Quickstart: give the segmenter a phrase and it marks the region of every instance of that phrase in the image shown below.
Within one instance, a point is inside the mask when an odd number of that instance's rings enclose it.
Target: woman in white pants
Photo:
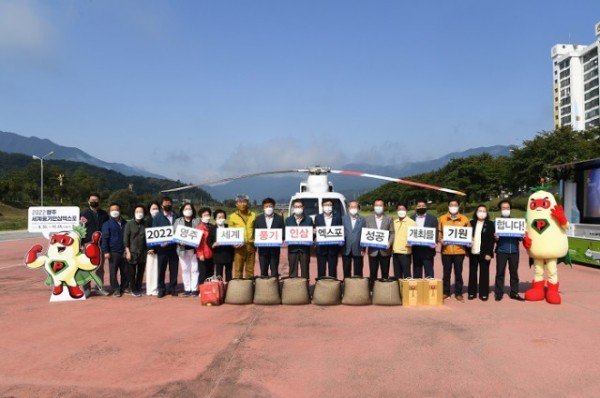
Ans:
[[[146,295],[151,296],[158,296],[158,260],[156,252],[151,249],[147,251],[146,266],[145,274],[146,284]],[[153,217],[159,213],[160,209],[160,205],[156,201],[150,202],[149,210],[150,216],[147,220],[146,228],[152,227],[152,221]]]
[[[179,261],[184,288],[184,297],[197,296],[198,294],[198,279],[199,273],[195,247],[179,244],[177,249],[178,251]],[[180,214],[183,216],[179,218],[173,223],[175,228],[180,225],[196,229],[200,220],[196,216],[196,211],[194,207],[191,203],[186,203],[181,207]]]

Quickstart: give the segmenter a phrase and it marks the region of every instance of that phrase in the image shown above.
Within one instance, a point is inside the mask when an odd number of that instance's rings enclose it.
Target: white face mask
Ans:
[[[293,213],[298,216],[302,215],[303,213],[303,208],[293,208]]]
[[[223,226],[225,223],[225,219],[221,218],[216,220],[216,224],[219,226]]]
[[[155,217],[159,212],[159,210],[155,209],[151,210],[150,209],[150,213],[152,217]]]
[[[374,206],[374,212],[379,215],[383,213],[383,209],[384,210],[382,206]]]
[[[193,213],[194,212],[190,209],[187,209],[183,211],[183,215],[186,217],[192,217]]]
[[[265,207],[264,210],[265,215],[270,216],[274,213],[274,208],[272,207]]]
[[[502,211],[501,209],[501,213],[502,217],[509,217],[511,212],[510,209],[506,210],[507,209],[503,209]]]
[[[358,214],[358,209],[356,208],[350,208],[349,211],[350,214],[354,216]]]
[[[332,212],[332,206],[323,206],[323,211],[328,214]]]
[[[135,219],[138,220],[142,220],[144,217],[144,213],[140,212],[136,212],[135,215]]]
[[[405,210],[399,210],[397,213],[399,218],[405,218],[407,213]]]
[[[459,209],[459,207],[455,206],[450,206],[448,209],[450,214],[454,215],[458,213]]]
[[[110,216],[113,218],[118,218],[120,216],[120,212],[115,210],[110,212]]]
[[[209,223],[210,219],[210,216],[205,216],[201,218],[201,221],[204,223]]]
[[[487,216],[487,212],[483,211],[478,211],[477,214],[477,218],[481,220],[485,219]]]

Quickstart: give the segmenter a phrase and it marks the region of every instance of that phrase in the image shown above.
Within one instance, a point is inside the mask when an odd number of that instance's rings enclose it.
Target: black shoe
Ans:
[[[160,291],[157,295],[158,298],[163,298],[165,295],[166,294],[162,291]]]
[[[171,296],[176,297],[178,296],[178,293],[176,291],[172,291],[171,294]]]
[[[468,300],[472,300],[476,298],[476,295],[468,295]]]
[[[495,301],[501,301],[503,297],[502,295],[495,295]]]
[[[189,291],[185,291],[183,294],[184,297],[188,297],[191,296],[191,292]]]
[[[120,290],[116,290],[113,292],[113,296],[116,297],[120,297],[122,296],[122,292]]]
[[[518,294],[512,294],[511,293],[510,298],[517,301],[525,301],[525,299]]]
[[[488,300],[488,296],[480,296],[480,300],[482,301],[486,301]]]

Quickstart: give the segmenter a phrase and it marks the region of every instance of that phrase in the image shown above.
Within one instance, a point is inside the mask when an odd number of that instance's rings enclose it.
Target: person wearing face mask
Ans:
[[[82,209],[80,220],[86,229],[86,234],[82,241],[82,245],[92,242],[92,235],[96,232],[101,232],[104,223],[109,220],[109,216],[107,212],[100,208],[100,199],[99,194],[93,193],[89,195],[88,200],[89,207],[83,210]],[[104,284],[104,261],[105,263],[104,256],[101,256],[101,260],[95,272],[102,282]],[[84,293],[86,297],[89,297],[91,290],[91,283],[89,282],[84,285]],[[102,286],[96,286],[99,293],[105,296],[109,294]]]
[[[125,289],[128,289],[128,271],[123,260],[125,248],[123,234],[124,229],[126,224],[120,214],[120,205],[117,203],[110,203],[109,210],[110,219],[102,225],[101,249],[105,259],[109,261],[109,268],[110,282],[114,297],[121,297]],[[117,272],[119,273],[120,281],[117,277]]]
[[[224,281],[228,281],[232,279],[232,272],[234,253],[234,248],[231,246],[220,246],[215,240],[212,245],[213,253],[213,261],[216,275],[222,277]],[[216,228],[228,228],[227,219],[227,215],[225,211],[220,209],[216,209],[213,215],[216,224]]]
[[[326,276],[337,278],[337,266],[340,249],[340,245],[318,245],[316,249],[317,265],[318,278]],[[323,199],[322,204],[323,212],[319,214],[315,217],[315,227],[320,227],[343,226],[341,216],[333,212],[333,201],[330,199]]]
[[[265,198],[262,202],[264,213],[256,217],[255,229],[280,229],[283,239],[285,228],[284,221],[282,217],[274,212],[275,200],[271,198]],[[269,269],[272,277],[278,277],[279,275],[280,247],[258,247],[258,254],[261,276],[265,277],[269,275]]]
[[[134,209],[134,219],[129,221],[125,226],[123,234],[123,241],[125,248],[125,258],[127,262],[129,281],[129,286],[134,296],[138,297],[142,296],[141,290],[147,255],[145,236],[146,221],[145,220],[145,209],[143,205],[137,205]]]
[[[510,292],[509,297],[514,300],[520,301],[524,301],[523,297],[519,295],[519,278],[518,274],[519,256],[519,242],[523,239],[515,237],[496,237],[497,241],[496,250],[496,266],[495,289],[495,300],[498,301],[502,300],[504,292],[506,265],[508,261],[510,280]],[[499,206],[502,218],[507,218],[511,217],[511,202],[506,199],[499,202]]]
[[[400,202],[397,206],[397,218],[395,218],[393,224],[394,230],[393,255],[394,277],[398,279],[403,278],[411,278],[411,256],[412,252],[411,248],[408,244],[408,228],[416,226],[416,222],[407,216],[407,206]]]
[[[196,286],[204,283],[207,278],[213,276],[215,273],[213,246],[216,240],[216,227],[210,223],[211,215],[211,210],[206,207],[199,210],[200,222],[197,228],[202,231],[202,235],[200,244],[196,250],[196,254],[198,261],[198,268],[199,274]],[[195,296],[199,293],[195,290],[192,294]]]
[[[451,284],[450,286],[452,272],[454,269],[455,285],[455,299],[464,303],[463,292],[463,278],[462,274],[464,258],[466,254],[466,250],[463,246],[450,244],[446,244],[442,241],[443,235],[443,226],[466,227],[470,226],[469,219],[459,212],[460,201],[451,198],[448,203],[448,212],[438,218],[438,240],[442,242],[443,285],[443,289],[444,299],[449,298],[451,293]]]
[[[235,247],[234,254],[234,278],[250,278],[254,277],[254,271],[256,252],[254,245],[254,227],[256,215],[249,207],[249,197],[246,195],[238,195],[236,198],[236,211],[229,216],[229,228],[244,228],[244,243]]]
[[[369,263],[370,275],[369,274],[371,289],[377,277],[380,269],[381,269],[381,277],[385,279],[389,278],[390,257],[392,253],[391,248],[395,238],[393,219],[384,213],[384,201],[381,199],[376,199],[373,204],[373,214],[366,218],[366,228],[371,228],[389,231],[389,238],[387,246],[387,249],[368,248]]]
[[[184,289],[183,297],[189,297],[197,294],[198,290],[198,278],[199,274],[198,267],[198,261],[195,247],[182,244],[177,244],[177,251]],[[196,216],[196,211],[192,203],[187,202],[182,205],[179,212],[180,217],[175,220],[174,227],[183,226],[196,229],[201,221]]]
[[[156,252],[154,249],[147,250],[146,263],[146,295],[151,296],[158,296],[158,260]],[[154,217],[156,217],[160,211],[160,204],[153,200],[148,207],[148,212],[150,216],[146,218],[146,227],[148,228],[152,227]]]
[[[310,270],[309,266],[310,262],[310,246],[300,245],[288,245],[288,252],[289,274],[290,277],[298,277],[298,265],[300,265],[301,278],[310,279]],[[312,219],[304,214],[304,206],[301,199],[296,199],[292,201],[292,213],[286,220],[285,226],[308,226],[313,227],[314,225]]]
[[[342,217],[342,222],[344,226],[344,233],[345,243],[342,249],[342,259],[344,278],[355,276],[363,277],[363,259],[365,251],[360,245],[360,241],[362,230],[366,223],[365,219],[359,214],[360,206],[356,200],[353,200],[348,203],[348,213]]]
[[[158,292],[157,297],[162,299],[167,293],[177,297],[177,288],[178,266],[179,258],[176,243],[165,243],[156,247],[158,266]],[[178,217],[172,208],[172,199],[166,196],[161,199],[161,210],[152,219],[152,227],[172,226]],[[165,286],[165,278],[167,266],[169,270],[169,285]]]
[[[436,251],[436,247],[434,244],[432,247],[422,246],[416,246],[412,247],[413,272],[412,273],[413,278],[423,278],[423,270],[425,273],[425,278],[434,278],[434,259]],[[427,212],[427,201],[423,199],[419,199],[416,203],[415,214],[411,217],[415,222],[415,227],[426,228],[435,228],[436,243],[438,238],[438,219]]]
[[[483,301],[487,301],[489,294],[489,268],[491,260],[493,256],[495,241],[494,237],[495,233],[495,225],[489,218],[488,212],[485,205],[478,205],[470,222],[473,232],[473,243],[470,249],[469,260],[469,269],[468,300],[474,300],[479,293],[479,298]],[[478,278],[478,270],[479,272],[479,281]]]

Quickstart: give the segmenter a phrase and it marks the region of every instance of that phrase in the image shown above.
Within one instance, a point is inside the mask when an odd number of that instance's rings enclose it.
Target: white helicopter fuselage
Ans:
[[[327,177],[327,174],[322,174],[314,175],[312,174],[308,176],[307,180],[300,183],[300,192],[295,193],[290,200],[288,210],[288,214],[292,214],[292,204],[294,200],[299,199],[304,203],[304,213],[314,219],[316,215],[323,212],[322,203],[324,199],[331,199],[333,203],[334,212],[342,215],[346,214],[346,200],[345,196],[338,192],[333,192],[333,186]]]

